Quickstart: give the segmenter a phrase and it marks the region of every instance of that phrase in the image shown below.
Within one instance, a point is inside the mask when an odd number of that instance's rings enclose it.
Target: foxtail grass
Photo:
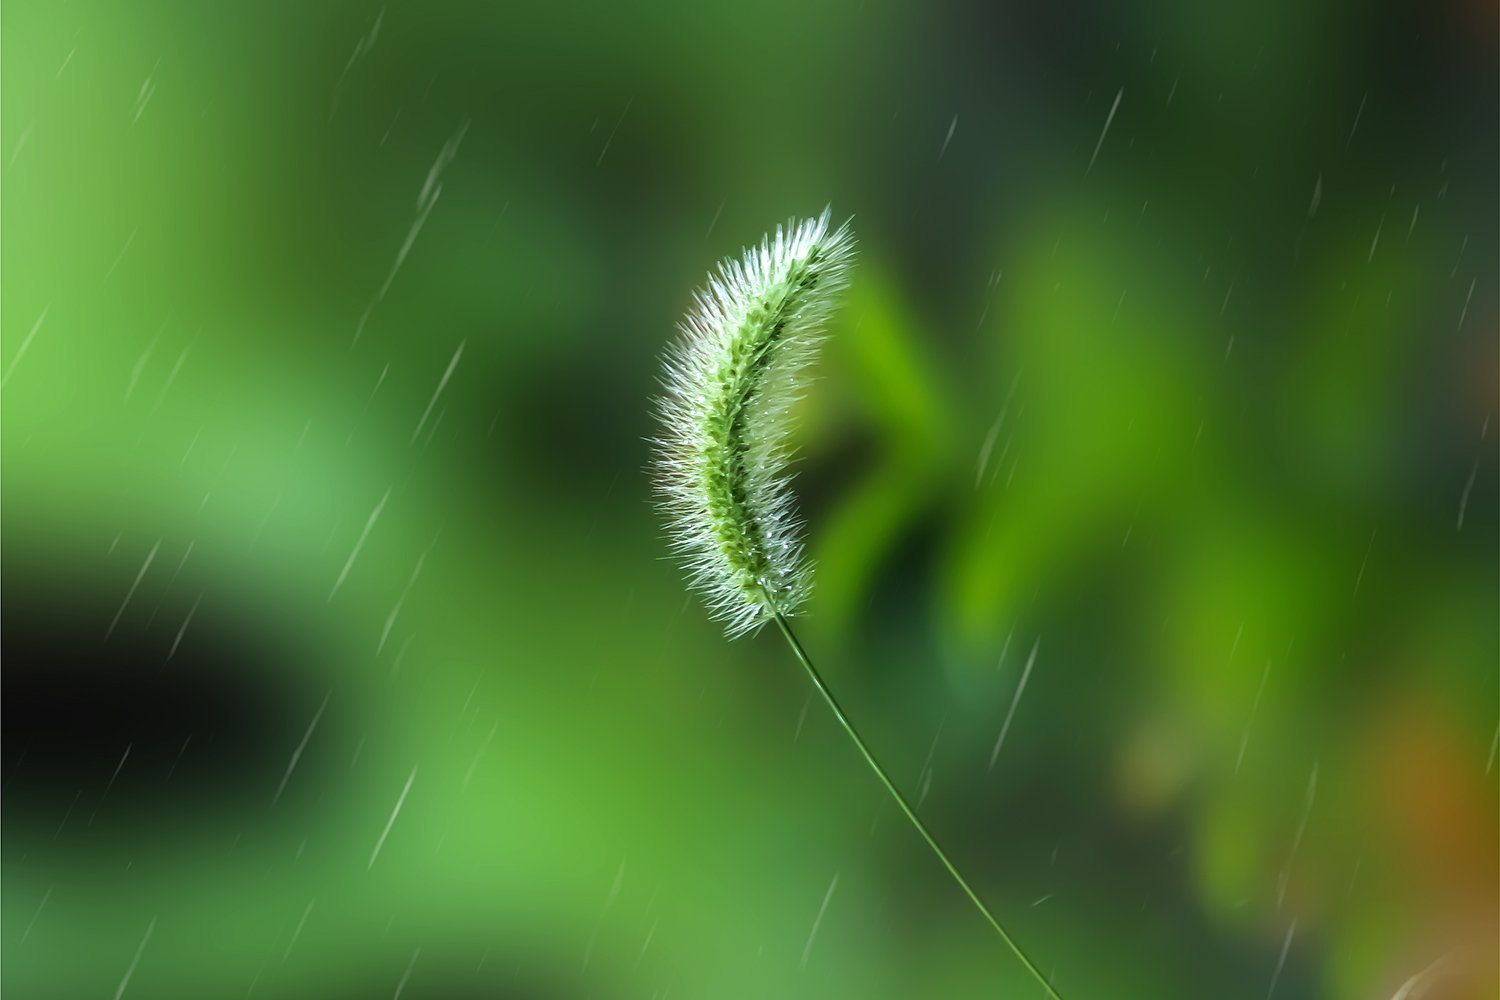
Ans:
[[[830,232],[828,209],[815,219],[794,220],[736,258],[725,259],[695,299],[665,360],[664,393],[656,402],[661,433],[654,441],[654,482],[672,548],[714,617],[724,621],[732,638],[774,622],[818,691],[899,807],[1008,947],[1054,1000],[1062,1000],[964,877],[859,735],[794,633],[789,620],[810,595],[812,576],[790,482],[792,409],[808,384],[806,370],[815,355],[853,260],[853,238],[848,223]]]

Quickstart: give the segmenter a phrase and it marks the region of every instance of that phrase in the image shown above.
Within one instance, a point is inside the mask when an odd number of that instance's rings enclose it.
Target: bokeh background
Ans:
[[[1500,905],[1497,278],[1497,17],[1494,3],[652,3],[36,3],[7,3],[0,43],[3,317],[3,988],[12,997],[949,998],[1041,995],[867,772],[775,633],[728,642],[668,560],[646,473],[660,354],[709,267],[796,215],[852,216],[861,258],[802,412],[798,485],[818,574],[802,637],[878,754],[1010,929],[1069,1000],[1192,998],[1495,998]]]

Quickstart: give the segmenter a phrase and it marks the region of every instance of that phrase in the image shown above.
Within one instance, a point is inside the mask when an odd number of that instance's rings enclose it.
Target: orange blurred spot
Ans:
[[[1500,869],[1496,795],[1483,779],[1483,761],[1476,761],[1470,749],[1457,744],[1453,722],[1440,717],[1429,708],[1408,703],[1385,717],[1377,734],[1379,786],[1401,852],[1422,883],[1450,894],[1496,896]]]

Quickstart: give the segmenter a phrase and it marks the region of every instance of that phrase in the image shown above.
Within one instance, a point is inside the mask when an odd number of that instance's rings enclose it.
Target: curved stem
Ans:
[[[871,767],[906,815],[948,870],[1008,946],[1054,1000],[1062,1000],[1057,992],[1002,926],[963,876],[889,777],[846,716],[791,629],[784,615],[776,611],[774,620],[816,687],[820,691],[835,715]]]

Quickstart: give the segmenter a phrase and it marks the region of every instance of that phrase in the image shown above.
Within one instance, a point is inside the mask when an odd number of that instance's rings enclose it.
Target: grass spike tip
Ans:
[[[731,636],[751,631],[782,613],[791,615],[810,593],[811,573],[789,482],[791,410],[806,384],[805,369],[815,354],[853,258],[853,238],[847,223],[830,233],[828,208],[817,218],[790,222],[737,259],[725,259],[699,292],[665,361],[664,394],[656,401],[661,435],[655,439],[655,489],[667,520],[672,549]]]

